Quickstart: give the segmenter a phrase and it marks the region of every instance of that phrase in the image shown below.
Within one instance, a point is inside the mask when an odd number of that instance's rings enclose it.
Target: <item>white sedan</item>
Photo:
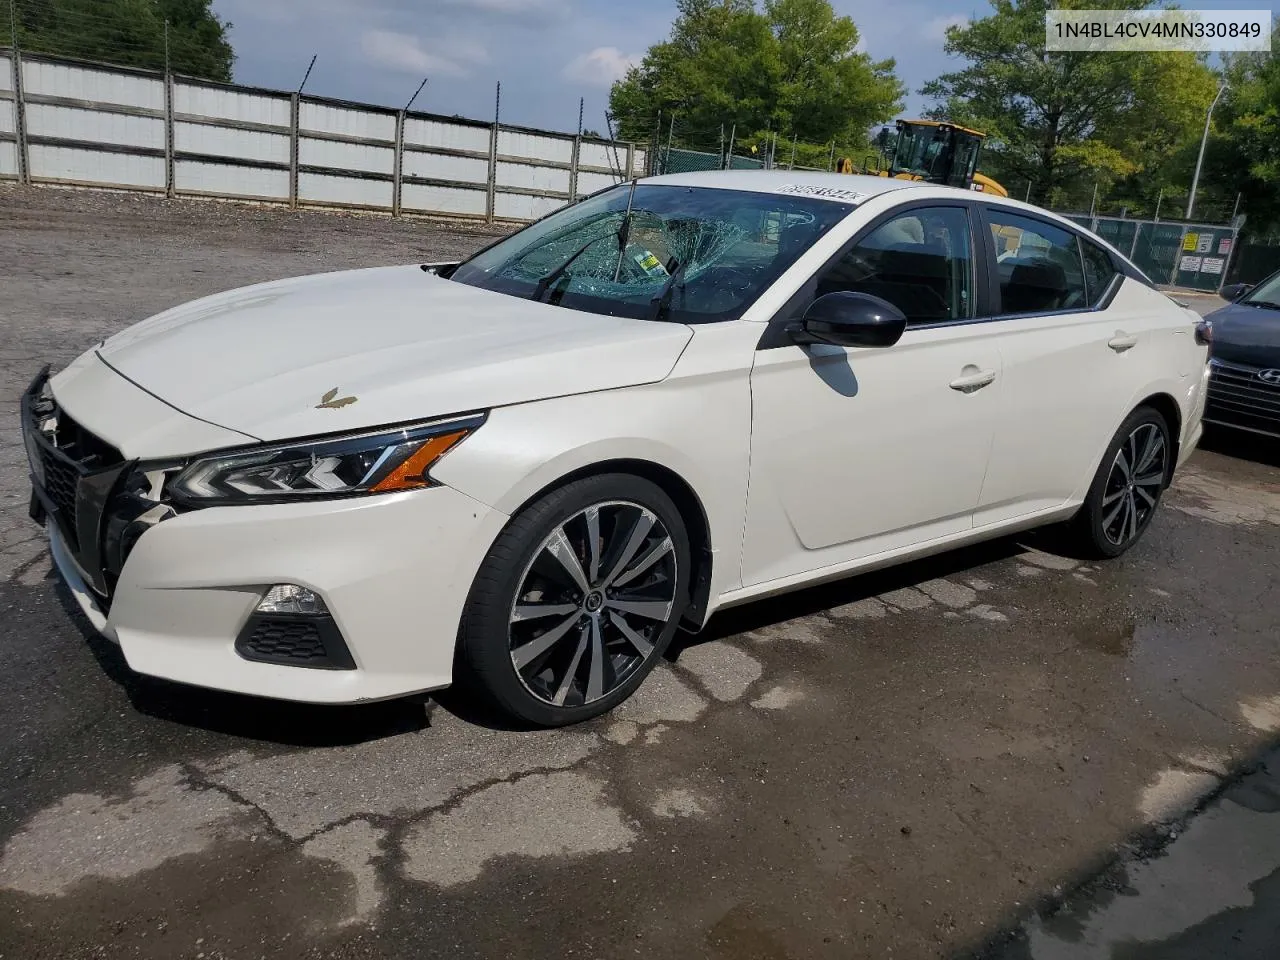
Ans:
[[[1173,474],[1200,438],[1209,331],[1099,238],[1037,207],[943,187],[880,178],[738,171],[661,177],[618,186],[563,209],[462,262],[350,271],[267,283],[171,309],[96,345],[55,376],[40,375],[23,398],[24,432],[33,478],[32,517],[46,525],[56,566],[89,618],[142,674],[248,694],[312,702],[357,702],[442,688],[458,680],[525,724],[555,726],[607,712],[635,691],[680,627],[696,630],[718,609],[1018,530],[1070,520],[1084,549],[1115,557],[1142,537]]]

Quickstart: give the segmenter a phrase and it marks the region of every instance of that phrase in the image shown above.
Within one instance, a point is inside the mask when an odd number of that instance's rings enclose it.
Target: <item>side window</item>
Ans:
[[[926,324],[972,317],[973,311],[971,238],[967,211],[960,207],[915,208],[886,222],[852,246],[816,277],[815,297],[838,291],[864,292],[887,300],[903,311],[911,324]]]
[[[1079,246],[1074,233],[1043,222],[994,208],[988,208],[987,215],[995,244],[1001,299],[1001,314],[1023,314],[1087,309],[1089,302]]]
[[[1095,244],[1081,238],[1080,243],[1082,250],[1086,285],[1089,307],[1096,307],[1106,293],[1118,272],[1110,255]]]

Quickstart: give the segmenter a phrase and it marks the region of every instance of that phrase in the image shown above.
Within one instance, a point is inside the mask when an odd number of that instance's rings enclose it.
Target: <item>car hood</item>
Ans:
[[[263,440],[277,440],[415,420],[516,403],[655,382],[666,378],[693,333],[688,326],[589,314],[491,292],[437,277],[414,265],[332,273],[269,283],[221,294],[172,309],[140,323],[105,341],[96,352],[106,364],[150,393],[191,416]]]
[[[1213,339],[1212,354],[1215,359],[1262,368],[1280,368],[1280,311],[1238,303],[1233,303],[1209,315],[1213,325]]]

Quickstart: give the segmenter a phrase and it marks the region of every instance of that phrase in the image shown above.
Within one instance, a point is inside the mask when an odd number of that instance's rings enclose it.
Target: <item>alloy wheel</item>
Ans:
[[[676,553],[670,534],[655,512],[629,501],[610,501],[589,506],[558,525],[543,541],[523,573],[509,616],[510,659],[523,686],[539,700],[557,707],[581,706],[599,700],[623,684],[651,657],[675,607],[680,580]]]
[[[1157,504],[1166,477],[1168,449],[1163,432],[1154,423],[1143,423],[1134,429],[1119,448],[1108,477],[1102,500],[1102,530],[1108,541],[1117,547],[1134,540],[1149,520]]]

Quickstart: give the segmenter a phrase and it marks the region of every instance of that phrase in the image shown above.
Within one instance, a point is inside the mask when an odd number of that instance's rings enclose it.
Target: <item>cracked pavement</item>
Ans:
[[[449,257],[487,242],[483,230],[434,223],[0,187],[0,259],[10,266],[0,307],[0,677],[0,958],[540,957],[941,957],[983,950],[1139,837],[1175,822],[1280,736],[1280,666],[1276,658],[1280,453],[1259,441],[1216,437],[1184,470],[1142,545],[1119,562],[1086,564],[1057,553],[1049,535],[1008,539],[729,611],[680,649],[615,713],[568,731],[509,731],[450,694],[342,709],[282,704],[175,686],[132,675],[113,646],[93,636],[51,576],[42,539],[26,518],[26,477],[16,427],[17,395],[42,362],[64,363],[104,334],[174,303],[222,288],[299,272]]]

